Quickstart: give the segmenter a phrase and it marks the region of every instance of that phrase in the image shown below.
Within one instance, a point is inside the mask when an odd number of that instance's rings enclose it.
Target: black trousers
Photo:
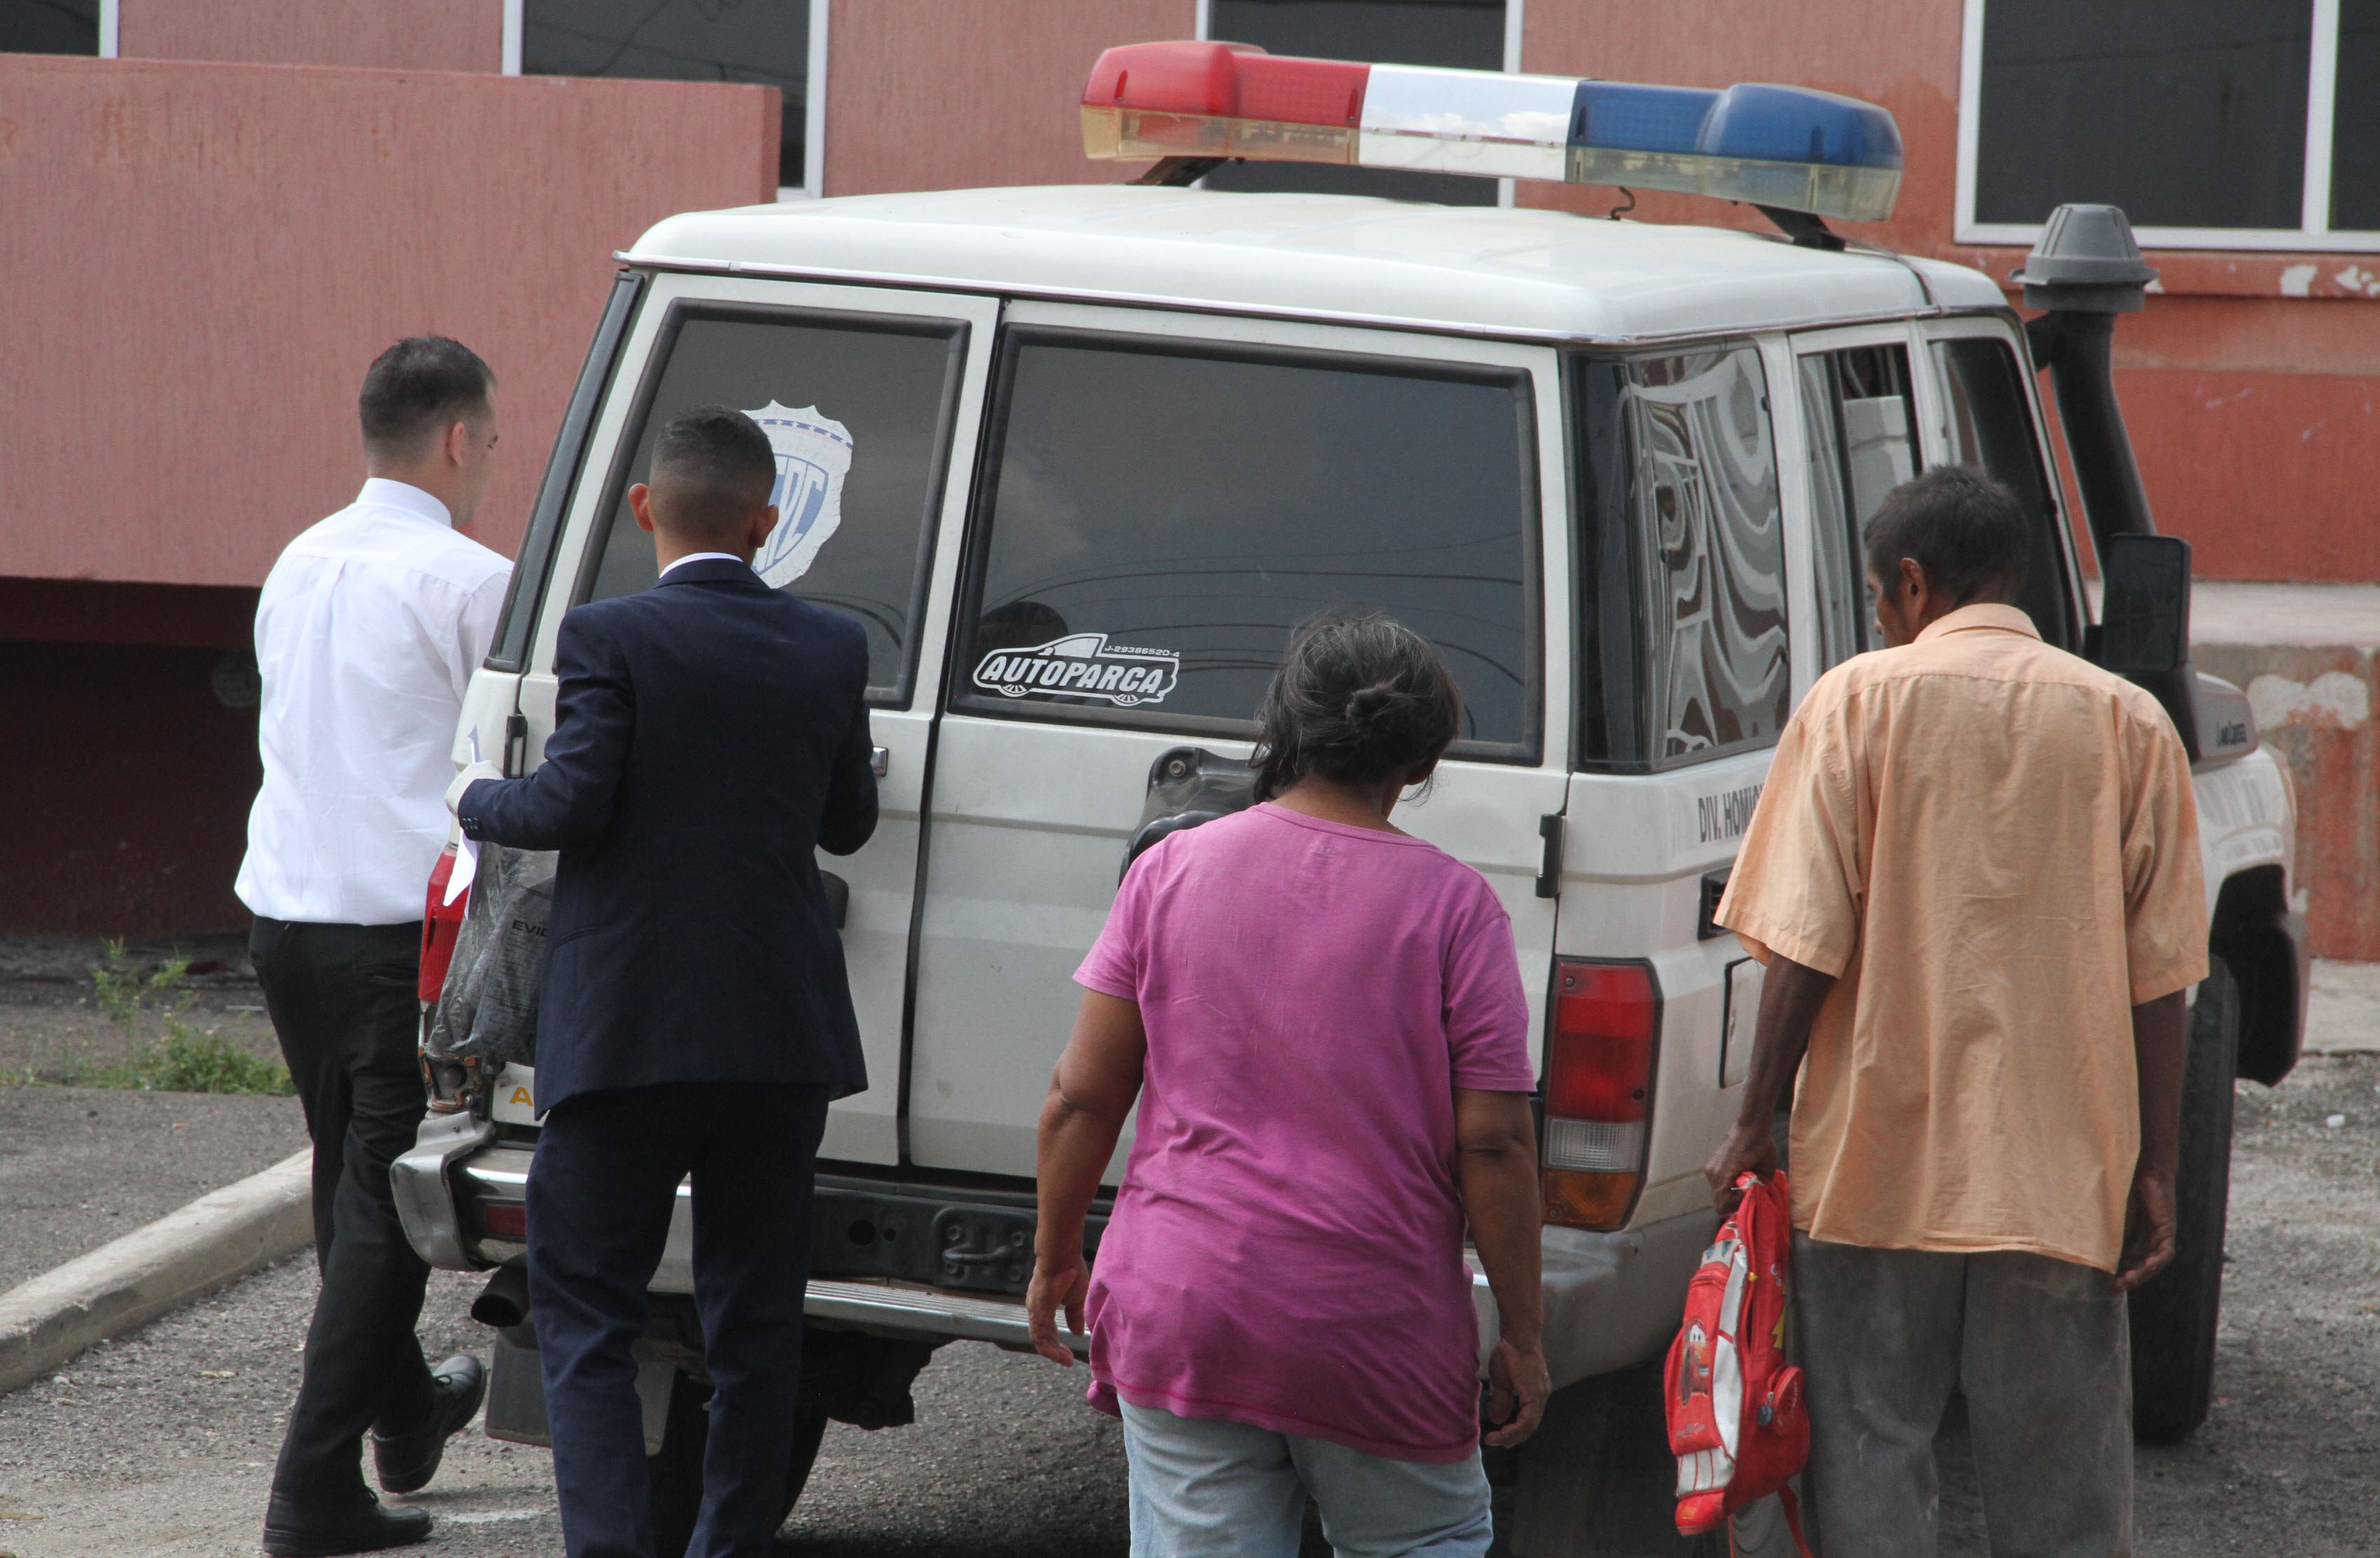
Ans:
[[[371,1427],[398,1432],[419,1426],[434,1406],[431,1380],[415,1333],[429,1270],[402,1233],[391,1186],[391,1163],[414,1142],[427,1105],[418,1056],[419,923],[381,926],[287,922],[259,917],[249,943],[269,1012],[313,1138],[312,1207],[321,1288],[305,1345],[302,1380],[273,1482],[274,1492],[315,1503],[357,1502],[367,1495],[360,1465],[362,1434]]]
[[[703,1502],[688,1558],[766,1558],[782,1512],[798,1400],[816,1157],[829,1102],[826,1087],[690,1082],[593,1092],[568,1098],[545,1118],[528,1188],[529,1278],[566,1551],[570,1558],[648,1558],[654,1552],[633,1345],[647,1328],[649,1284],[663,1252],[680,1179],[692,1175],[695,1293],[713,1387],[705,1455]]]

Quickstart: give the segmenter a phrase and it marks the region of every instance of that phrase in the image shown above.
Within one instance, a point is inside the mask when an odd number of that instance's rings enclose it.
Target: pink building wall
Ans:
[[[368,67],[417,70],[499,72],[502,67],[504,0],[119,0],[119,55],[125,58]]]
[[[412,333],[449,334],[478,349],[498,372],[504,444],[480,536],[502,552],[514,545],[614,267],[609,256],[669,213],[774,198],[776,91],[739,86],[0,55],[0,360],[11,365],[10,413],[0,420],[0,563],[11,576],[220,586],[258,584],[287,538],[347,500],[362,477],[352,407],[363,368],[390,340]]]
[[[839,5],[831,12],[828,71],[825,193],[831,196],[905,190],[1118,181],[1140,169],[1087,160],[1083,153],[1078,103],[1090,68],[1102,49],[1118,43],[1195,36],[1196,0],[863,0]]]

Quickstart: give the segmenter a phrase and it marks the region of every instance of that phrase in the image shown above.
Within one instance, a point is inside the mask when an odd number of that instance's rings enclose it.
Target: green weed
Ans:
[[[194,997],[186,980],[189,960],[186,957],[169,957],[146,976],[132,963],[120,938],[104,943],[104,964],[92,969],[95,1002],[110,1019],[123,1025],[144,1009],[154,1007],[176,1011],[187,1009]]]
[[[214,1029],[200,1029],[176,1015],[188,1010],[195,995],[187,983],[188,958],[171,958],[145,974],[132,963],[121,940],[105,943],[104,963],[92,970],[95,1003],[113,1023],[128,1026],[145,1014],[155,1014],[163,1037],[136,1042],[124,1061],[103,1065],[85,1055],[67,1055],[48,1068],[0,1074],[0,1086],[48,1085],[138,1090],[290,1096],[296,1089],[283,1063],[252,1055]]]

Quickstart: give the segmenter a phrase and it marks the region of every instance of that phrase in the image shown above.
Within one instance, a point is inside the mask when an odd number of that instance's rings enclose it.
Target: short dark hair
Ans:
[[[1309,774],[1348,785],[1371,785],[1436,762],[1458,733],[1463,714],[1462,696],[1451,674],[1429,640],[1397,621],[1378,613],[1344,611],[1322,614],[1299,625],[1257,713],[1261,731],[1251,762],[1257,771],[1257,797],[1269,800]]]
[[[1898,578],[1900,559],[1915,560],[1925,570],[1930,586],[1960,606],[1982,600],[2013,601],[2024,582],[2030,553],[2030,538],[2022,504],[2007,486],[1964,465],[1933,468],[1886,494],[1865,531],[1866,566],[1888,588]]]
[[[364,443],[374,452],[408,455],[430,434],[488,411],[496,380],[487,364],[466,346],[442,335],[403,338],[383,351],[368,369],[358,402]]]
[[[757,503],[765,502],[776,481],[775,454],[766,433],[745,413],[720,405],[696,407],[668,420],[655,441],[647,481],[678,528],[702,529],[733,524]]]

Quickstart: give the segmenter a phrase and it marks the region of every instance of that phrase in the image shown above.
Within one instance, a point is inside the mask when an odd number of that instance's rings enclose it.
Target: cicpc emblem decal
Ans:
[[[1038,646],[997,650],[986,654],[974,673],[973,683],[978,689],[1013,699],[1038,696],[1101,699],[1122,708],[1159,703],[1173,689],[1179,675],[1179,656],[1174,651],[1109,644],[1103,633],[1085,633],[1067,636]]]
[[[841,498],[856,448],[846,426],[820,413],[816,406],[792,409],[772,399],[767,406],[747,412],[770,440],[778,469],[769,502],[779,507],[779,521],[753,561],[753,568],[771,588],[783,589],[807,574],[841,523]]]

